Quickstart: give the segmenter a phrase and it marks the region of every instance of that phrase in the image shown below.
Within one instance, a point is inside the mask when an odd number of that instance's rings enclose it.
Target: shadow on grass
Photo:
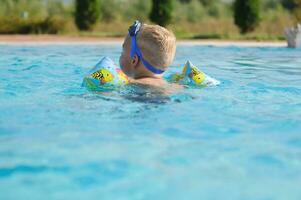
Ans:
[[[193,39],[221,39],[226,38],[219,34],[198,34],[200,35],[195,35],[192,37],[190,38]]]

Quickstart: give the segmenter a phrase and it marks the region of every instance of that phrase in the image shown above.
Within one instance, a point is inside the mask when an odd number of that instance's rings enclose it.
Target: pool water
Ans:
[[[39,199],[131,199],[150,199],[263,200],[301,200],[301,50],[282,47],[250,47],[228,46],[223,47],[182,44],[178,46],[175,60],[168,73],[179,72],[188,58],[203,71],[222,82],[218,87],[190,88],[167,97],[157,94],[153,89],[136,86],[126,87],[112,92],[94,93],[81,86],[82,78],[101,57],[109,56],[117,63],[121,50],[121,44],[105,44],[101,45],[0,45],[0,200]]]

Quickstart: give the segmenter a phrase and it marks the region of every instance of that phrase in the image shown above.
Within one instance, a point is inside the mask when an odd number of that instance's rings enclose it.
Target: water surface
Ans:
[[[156,94],[151,90],[145,91],[134,87],[102,94],[90,92],[81,87],[82,78],[102,56],[109,56],[117,62],[121,51],[121,45],[0,45],[0,200],[37,199],[191,199],[267,200],[284,199],[297,200],[301,198],[301,50],[278,47],[241,47],[233,46],[221,47],[194,45],[182,45],[178,46],[175,60],[168,73],[180,71],[188,58],[203,71],[222,82],[220,86],[199,89],[191,88],[166,98]]]

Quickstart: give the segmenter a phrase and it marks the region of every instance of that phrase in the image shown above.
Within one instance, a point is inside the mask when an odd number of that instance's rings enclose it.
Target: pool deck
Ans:
[[[123,42],[123,38],[104,38],[94,37],[74,36],[40,35],[0,35],[0,45],[34,45],[63,44],[61,45],[68,44],[83,44],[81,45],[88,44],[88,45],[95,44],[120,44]],[[236,41],[230,40],[178,40],[176,44],[199,45],[227,46],[231,45],[238,46],[249,46],[258,47],[262,46],[279,47],[286,47],[287,43],[284,41],[249,41],[240,40]]]

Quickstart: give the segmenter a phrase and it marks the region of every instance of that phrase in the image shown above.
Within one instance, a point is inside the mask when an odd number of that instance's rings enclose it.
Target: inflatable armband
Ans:
[[[114,88],[118,86],[124,85],[129,83],[129,79],[115,63],[108,57],[104,57],[101,61],[98,62],[84,78],[82,85],[92,90],[104,89],[108,88],[109,89]],[[212,78],[206,74],[201,71],[189,61],[187,61],[181,73],[175,73],[165,78],[172,82],[190,86],[207,86],[218,85],[220,82],[217,80]]]
[[[83,82],[83,86],[85,86],[89,89],[95,90],[98,89],[109,87],[118,86],[126,84],[129,82],[128,78],[122,71],[110,58],[106,57],[105,57],[97,63],[94,68],[92,68],[89,74],[85,76]]]
[[[201,71],[189,61],[187,61],[183,69],[182,73],[179,73],[173,74],[169,77],[170,81],[177,83],[179,83],[185,85],[205,86],[208,86],[217,85],[221,83],[217,80],[212,78],[206,74]]]

